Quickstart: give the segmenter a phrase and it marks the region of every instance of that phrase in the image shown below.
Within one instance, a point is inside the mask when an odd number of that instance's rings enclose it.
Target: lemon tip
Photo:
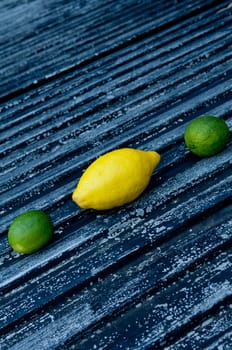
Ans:
[[[150,156],[154,164],[154,166],[156,166],[160,163],[161,157],[161,156],[158,152],[154,151],[148,151],[148,153]]]
[[[72,199],[75,203],[76,204],[81,208],[86,209],[88,208],[88,206],[85,199],[83,198],[82,197],[79,193],[80,192],[74,191],[72,195]]]
[[[72,199],[75,203],[79,205],[79,196],[76,190],[72,193]]]

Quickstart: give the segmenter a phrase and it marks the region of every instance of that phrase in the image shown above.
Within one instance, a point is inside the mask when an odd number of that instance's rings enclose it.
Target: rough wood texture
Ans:
[[[127,1],[95,0],[86,1],[42,0],[13,1],[1,0],[0,5],[1,20],[0,25],[0,142],[1,146],[0,201],[1,228],[0,243],[0,349],[34,350],[71,349],[164,349],[168,350],[191,349],[232,349],[232,343],[232,218],[232,164],[231,141],[222,153],[207,159],[200,159],[190,154],[184,144],[183,135],[186,124],[192,119],[203,114],[217,115],[225,119],[231,130],[232,54],[232,10],[227,1],[148,1]],[[110,150],[124,146],[158,150],[162,159],[146,191],[139,199],[124,207],[104,212],[81,210],[71,200],[71,194],[83,170],[98,156]],[[43,209],[50,214],[55,225],[55,239],[48,247],[29,257],[12,252],[7,242],[7,230],[12,220],[19,214],[33,208]]]

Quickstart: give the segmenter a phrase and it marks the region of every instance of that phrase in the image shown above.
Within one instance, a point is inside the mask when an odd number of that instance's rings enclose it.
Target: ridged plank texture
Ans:
[[[231,138],[225,150],[213,157],[201,159],[192,155],[185,147],[183,137],[186,124],[195,117],[206,114],[216,115],[224,119],[232,131],[231,103],[232,87],[232,10],[227,1],[165,1],[85,1],[43,0],[11,1],[2,0],[0,4],[1,19],[0,26],[0,150],[0,207],[1,223],[0,246],[0,350],[95,349],[230,349],[232,345],[231,313],[232,291],[232,165]],[[124,146],[157,151],[161,154],[161,163],[155,171],[148,187],[141,197],[127,206],[105,212],[81,209],[72,202],[71,195],[81,174],[92,161],[105,152]],[[16,215],[33,208],[42,209],[51,215],[55,228],[55,238],[49,246],[37,253],[27,256],[13,252],[7,243],[7,229]]]

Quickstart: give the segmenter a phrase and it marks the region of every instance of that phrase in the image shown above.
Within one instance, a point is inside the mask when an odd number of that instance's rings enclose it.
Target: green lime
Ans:
[[[15,251],[26,254],[30,254],[36,252],[47,244],[52,239],[53,233],[53,225],[50,217],[44,212],[40,210],[30,210],[16,217],[10,226],[8,233],[8,240],[10,245]]]
[[[186,146],[195,154],[201,157],[206,157],[211,156],[223,150],[227,143],[229,139],[229,130],[228,126],[224,120],[220,118],[213,116],[203,116],[195,119],[190,122],[185,129],[184,138]]]

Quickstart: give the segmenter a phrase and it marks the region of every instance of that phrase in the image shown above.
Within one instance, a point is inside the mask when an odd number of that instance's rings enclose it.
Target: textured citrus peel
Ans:
[[[86,170],[81,177],[77,186],[73,193],[72,200],[82,208],[91,208],[99,210],[111,209],[111,208],[120,206],[130,202],[137,198],[146,188],[150,180],[152,173],[160,161],[160,155],[154,151],[146,151],[129,148],[122,148],[122,149],[111,151],[96,159]]]

